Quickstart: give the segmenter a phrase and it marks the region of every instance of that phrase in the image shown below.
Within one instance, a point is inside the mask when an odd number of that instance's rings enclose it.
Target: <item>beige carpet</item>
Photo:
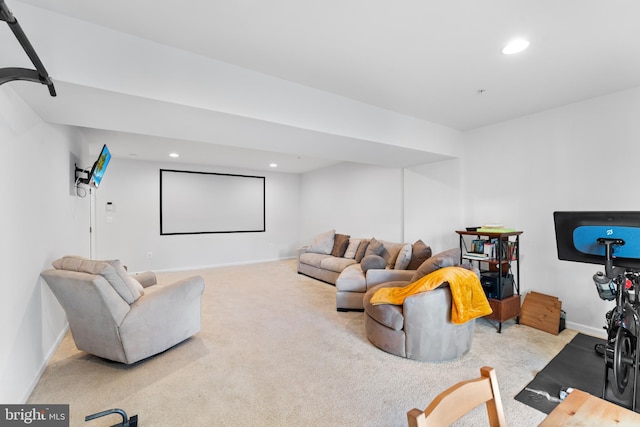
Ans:
[[[122,408],[130,415],[137,414],[141,426],[406,426],[406,412],[413,407],[424,408],[438,392],[461,380],[478,376],[480,367],[488,364],[496,369],[508,423],[512,426],[536,426],[546,415],[512,399],[576,334],[569,329],[556,336],[511,322],[506,323],[501,334],[496,333],[494,325],[482,319],[478,320],[472,350],[460,360],[441,363],[420,363],[388,354],[371,345],[364,334],[363,313],[338,313],[335,308],[335,287],[298,274],[294,260],[175,273],[159,273],[159,283],[167,283],[189,275],[201,274],[206,282],[203,306],[203,328],[199,334],[162,354],[130,366],[109,362],[77,350],[68,333],[30,398],[29,403],[69,403],[72,426],[110,426],[120,420],[116,415],[84,423],[85,415],[112,408]],[[481,406],[456,426],[487,426],[485,410]]]

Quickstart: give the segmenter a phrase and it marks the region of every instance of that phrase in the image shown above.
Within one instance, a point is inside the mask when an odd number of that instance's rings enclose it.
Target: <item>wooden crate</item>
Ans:
[[[520,323],[528,326],[557,335],[559,334],[560,318],[561,314],[562,302],[556,297],[551,296],[535,292],[529,292],[526,296],[522,305]]]

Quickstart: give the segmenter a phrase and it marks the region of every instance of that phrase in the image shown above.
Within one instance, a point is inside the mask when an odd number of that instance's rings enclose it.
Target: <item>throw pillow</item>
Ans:
[[[382,256],[382,254],[385,248],[384,247],[383,243],[379,241],[374,238],[373,237],[370,241],[368,246],[365,252],[365,256],[371,255],[375,255]]]
[[[118,276],[126,286],[129,291],[130,291],[134,301],[144,294],[144,289],[142,285],[135,279],[128,274],[125,267],[120,260],[110,260],[105,262],[109,264],[114,268]],[[128,301],[128,298],[122,297]],[[121,293],[120,291],[117,292]]]
[[[366,273],[370,269],[385,269],[386,265],[386,261],[381,256],[377,255],[367,255],[362,259],[361,264],[362,271]]]
[[[330,255],[333,248],[335,235],[335,230],[329,230],[329,231],[322,233],[318,235],[314,238],[309,246],[308,251],[310,252]]]
[[[340,234],[336,233],[335,235],[333,249],[332,247],[331,255],[335,257],[343,257],[347,248],[349,241],[350,236],[348,235]]]
[[[421,240],[417,240],[413,245],[412,250],[411,260],[406,268],[409,270],[416,270],[428,259],[432,256],[432,249]]]
[[[357,250],[355,258],[356,262],[361,262],[361,261],[364,256],[370,242],[371,241],[367,239],[363,239],[360,244]]]
[[[350,239],[349,242],[348,246],[343,257],[349,259],[355,259],[356,253],[361,242],[361,239]]]
[[[416,271],[412,277],[411,282],[415,282],[424,276],[437,270],[444,267],[457,266],[460,264],[460,259],[461,253],[460,248],[453,248],[437,254],[424,261]]]
[[[403,270],[407,269],[412,257],[412,245],[408,243],[403,246],[398,255],[393,269],[399,270]]]
[[[404,243],[399,243],[384,241],[380,241],[383,245],[383,250],[380,255],[386,260],[387,264],[387,268],[393,269],[394,267],[401,249],[404,247]]]

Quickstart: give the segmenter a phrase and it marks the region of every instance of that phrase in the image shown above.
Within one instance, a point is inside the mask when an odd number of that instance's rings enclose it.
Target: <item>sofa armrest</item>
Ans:
[[[301,265],[300,259],[301,255],[302,255],[308,251],[309,245],[305,245],[298,248],[296,252],[297,268],[298,273],[302,272],[301,268],[300,263]]]
[[[406,270],[384,269],[369,269],[366,274],[367,289],[369,289],[377,284],[395,281],[404,281],[409,282],[413,276],[415,272],[414,270]]]

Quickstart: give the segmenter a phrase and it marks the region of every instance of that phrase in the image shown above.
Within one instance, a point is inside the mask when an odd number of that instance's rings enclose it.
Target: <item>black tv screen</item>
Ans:
[[[554,218],[558,258],[562,260],[603,265],[605,264],[605,246],[597,242],[598,238],[615,239],[621,239],[625,245],[614,246],[612,255],[614,266],[636,269],[640,267],[640,211],[616,211],[612,212],[596,211],[558,211],[554,213]]]
[[[104,144],[100,154],[98,158],[94,164],[89,175],[90,184],[97,188],[100,184],[102,180],[105,171],[108,165],[111,158],[111,154],[106,144]]]

